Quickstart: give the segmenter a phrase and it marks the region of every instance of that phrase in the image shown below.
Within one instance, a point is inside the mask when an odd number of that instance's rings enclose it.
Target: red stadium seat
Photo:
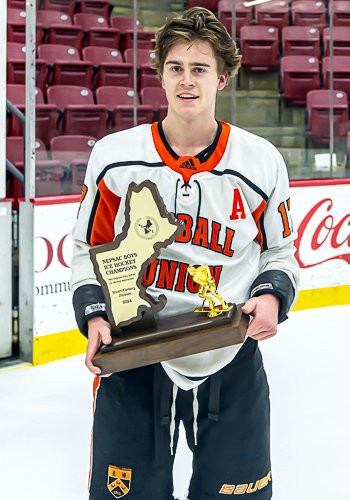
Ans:
[[[258,25],[272,26],[277,28],[280,30],[289,24],[289,5],[287,0],[272,0],[272,1],[256,5],[255,8],[255,15],[256,21]]]
[[[43,8],[46,10],[54,10],[64,12],[68,14],[68,15],[72,17],[74,13],[76,7],[76,3],[74,1],[66,0],[44,0],[43,3]]]
[[[338,0],[333,2],[333,25],[339,27],[350,27],[350,1],[348,0]]]
[[[151,61],[155,56],[153,52],[149,50],[145,49],[137,49],[137,65],[139,76],[138,74],[139,81],[138,85],[139,89],[148,86],[154,86],[158,87],[160,84],[156,71],[150,66]],[[124,53],[124,57],[126,62],[133,64],[133,49],[127,49]]]
[[[244,5],[244,0],[237,0],[235,3],[236,27],[236,38],[240,39],[240,31],[242,26],[252,24],[252,18],[253,8]],[[232,34],[232,0],[221,0],[218,5],[218,18],[224,25],[230,34]]]
[[[333,27],[332,33],[333,41],[333,55],[350,55],[350,32],[349,28],[345,27]],[[324,55],[329,57],[330,37],[330,28],[325,28],[323,33],[323,37]]]
[[[89,135],[100,138],[106,134],[108,113],[106,106],[94,103],[93,95],[90,89],[78,86],[56,85],[48,88],[47,93],[48,103],[56,105],[61,112],[61,119],[59,124],[60,130],[63,134],[74,135]]]
[[[118,131],[133,127],[134,103],[134,90],[130,88],[106,86],[104,87],[99,87],[96,91],[96,96],[97,102],[106,105],[110,113],[110,131]],[[152,105],[140,104],[137,94],[136,96],[137,124],[152,123],[154,115],[154,110]]]
[[[25,84],[25,45],[18,43],[11,42],[7,42],[7,82],[13,84]],[[43,91],[45,88],[47,71],[45,61],[38,59],[36,61],[36,86],[41,88]]]
[[[347,137],[347,165],[349,169],[350,166],[350,132],[348,132]]]
[[[61,194],[61,184],[64,174],[64,170],[59,161],[51,160],[48,158],[48,154],[44,144],[40,139],[36,139],[35,146],[35,162],[36,170],[35,174],[36,180],[36,196],[44,196],[57,195]],[[6,156],[17,169],[24,173],[24,138],[21,136],[17,137],[6,137]],[[19,198],[24,196],[24,186],[17,178],[10,176],[8,189],[11,196],[15,198]]]
[[[110,18],[110,20],[111,26],[117,29],[121,34],[125,35],[126,31],[128,30],[132,30],[134,25],[134,21],[133,17],[115,16],[114,16]],[[142,24],[138,19],[137,21],[137,26],[138,30],[142,30]]]
[[[350,97],[350,56],[333,56],[333,89],[342,91],[346,93],[349,99]],[[322,68],[324,84],[324,88],[330,88],[330,57],[324,57],[322,64]]]
[[[15,8],[25,10],[25,0],[7,0],[7,4],[8,8]]]
[[[330,133],[330,90],[324,89],[308,91],[307,98],[307,129],[309,137],[318,142],[328,144]],[[333,90],[333,128],[334,140],[338,140],[347,137],[349,116],[348,109],[348,97],[344,92]]]
[[[95,68],[94,83],[94,87],[109,85],[132,87],[133,85],[133,65],[130,63],[124,63],[121,52],[115,49],[104,47],[97,47],[91,46],[83,48],[83,59],[91,62]]]
[[[23,2],[23,5],[18,5],[16,9],[16,7],[11,7],[7,9],[7,40],[10,42],[20,43],[25,44],[25,29],[26,17],[25,2]],[[43,38],[44,34],[42,27],[38,21],[36,28],[36,43],[42,43]]]
[[[313,27],[299,26],[287,26],[282,29],[282,52],[284,56],[295,55],[305,55],[313,57],[320,58],[320,33],[318,29]]]
[[[332,31],[333,43],[333,55],[350,55],[350,30],[346,27],[333,27]],[[325,28],[323,35],[324,56],[330,56],[330,28]]]
[[[109,47],[118,49],[120,44],[120,34],[117,29],[109,27],[108,18],[92,13],[78,13],[73,16],[74,23],[83,27],[85,33],[84,46],[96,46]]]
[[[69,15],[63,12],[51,10],[38,10],[37,15],[37,20],[45,30],[44,43],[66,45],[74,47],[80,51],[82,46],[84,33],[81,27],[72,25],[72,21]]]
[[[14,165],[23,164],[24,160],[24,140],[23,136],[11,136],[6,138],[6,156]],[[35,153],[36,161],[45,161],[49,159],[48,152],[44,143],[40,139],[36,139],[35,144]]]
[[[152,105],[154,110],[156,114],[156,119],[163,119],[167,115],[168,103],[164,89],[161,87],[145,87],[140,90],[140,99],[142,104]]]
[[[137,47],[140,49],[145,49],[152,50],[154,47],[154,41],[153,41],[155,33],[152,31],[137,30]],[[133,30],[126,30],[125,34],[124,43],[124,50],[132,48],[134,46],[134,42],[133,38],[134,32]]]
[[[106,17],[107,19],[109,16],[110,6],[108,0],[81,0],[79,1],[80,7],[80,11],[83,13],[88,13]]]
[[[51,141],[51,154],[52,158],[58,161],[67,168],[68,174],[65,178],[64,185],[64,189],[65,193],[80,193],[84,180],[88,159],[91,153],[91,151],[97,139],[91,136],[69,135],[62,135],[53,138]]]
[[[292,14],[292,24],[299,26],[311,26],[316,27],[322,32],[326,25],[326,8],[324,2],[320,0],[298,0],[293,2],[291,8]]]
[[[215,13],[217,11],[218,7],[218,0],[187,0],[186,4],[186,8],[188,9],[197,6],[203,7]]]
[[[255,25],[257,26],[243,26],[241,29],[241,39],[242,65],[248,69],[261,71],[273,68],[274,66],[278,65],[278,45],[279,41],[277,29],[273,27],[261,26]]]
[[[91,88],[92,84],[93,70],[91,62],[81,60],[78,50],[75,48],[64,45],[50,44],[43,44],[38,47],[38,54],[41,59],[46,61],[48,68],[47,85],[75,85],[86,86]]]
[[[36,91],[36,136],[44,141],[44,143],[48,145],[51,139],[56,133],[56,126],[58,118],[58,110],[56,106],[52,104],[45,104],[41,89],[37,88]],[[18,107],[20,111],[25,112],[25,85],[11,84],[7,84],[7,99],[13,104]],[[23,135],[23,123],[16,117],[11,115],[9,127],[9,134],[14,136]]]
[[[320,73],[319,60],[314,57],[299,55],[282,56],[280,64],[281,82],[281,91],[283,99],[289,104],[296,105],[305,105],[307,93],[311,90],[318,89],[320,88]]]
[[[60,161],[62,165],[69,166],[73,160],[78,160],[87,162],[93,147],[97,140],[94,136],[76,135],[60,135],[51,139],[50,143],[51,155],[52,159]]]

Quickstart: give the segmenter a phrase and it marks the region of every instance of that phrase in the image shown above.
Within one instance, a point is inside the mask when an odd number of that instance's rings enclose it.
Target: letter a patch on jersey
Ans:
[[[107,487],[110,493],[116,498],[120,498],[128,494],[130,490],[131,486],[131,481],[132,469],[113,466],[109,464],[108,468],[108,472]]]
[[[232,212],[230,216],[230,220],[241,220],[246,219],[246,215],[244,205],[241,194],[239,188],[234,188],[233,193],[233,195]]]

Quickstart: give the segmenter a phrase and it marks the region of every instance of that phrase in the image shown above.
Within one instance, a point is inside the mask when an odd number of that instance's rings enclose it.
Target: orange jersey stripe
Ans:
[[[99,183],[98,187],[100,198],[95,213],[91,231],[90,244],[93,246],[113,241],[115,236],[114,229],[114,225],[115,217],[118,211],[121,199],[111,191],[108,189],[103,178]]]
[[[263,213],[267,204],[265,200],[263,200],[260,204],[252,214],[252,215],[257,226],[258,232],[256,239],[260,245],[262,251],[263,249],[263,235],[261,229],[260,220]]]

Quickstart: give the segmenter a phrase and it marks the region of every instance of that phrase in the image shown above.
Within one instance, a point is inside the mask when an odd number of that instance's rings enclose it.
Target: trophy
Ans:
[[[91,248],[90,253],[96,276],[101,285],[105,300],[108,320],[111,325],[112,342],[108,345],[101,345],[93,360],[93,364],[101,369],[101,375],[113,373],[231,345],[243,343],[248,325],[248,317],[243,314],[239,305],[227,303],[216,289],[215,280],[211,275],[209,266],[188,266],[187,271],[199,286],[198,296],[204,301],[193,311],[169,317],[156,316],[166,304],[166,295],[160,295],[157,300],[147,293],[146,287],[142,282],[143,275],[149,265],[159,254],[161,250],[173,242],[183,229],[181,223],[167,210],[155,184],[150,181],[145,181],[140,184],[131,183],[127,193],[125,207],[125,222],[121,232],[114,241]]]

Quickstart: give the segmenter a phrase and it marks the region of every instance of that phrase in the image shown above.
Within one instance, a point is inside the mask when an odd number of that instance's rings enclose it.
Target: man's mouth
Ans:
[[[176,96],[184,100],[194,100],[198,98],[200,96],[197,96],[185,93],[181,93]]]

